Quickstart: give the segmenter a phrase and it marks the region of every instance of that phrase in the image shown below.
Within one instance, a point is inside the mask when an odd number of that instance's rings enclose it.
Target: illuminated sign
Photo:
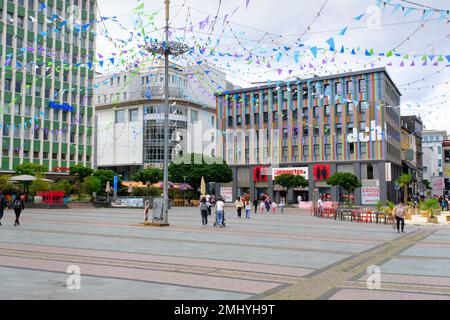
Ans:
[[[254,173],[253,178],[254,176],[254,182],[268,182],[269,170],[269,168],[265,167],[255,167],[254,169]]]
[[[66,173],[70,172],[70,168],[66,167],[55,167],[54,169],[53,167],[53,172],[60,173]]]
[[[330,178],[331,176],[331,172],[330,165],[314,165],[313,168],[313,172],[315,180],[316,181],[324,181]]]
[[[371,121],[371,123],[370,128],[366,127],[364,132],[362,132],[358,133],[358,129],[354,128],[352,133],[348,134],[347,138],[348,142],[349,143],[368,142],[383,141],[383,130],[381,126],[376,126],[376,121]]]
[[[59,104],[53,101],[50,101],[49,103],[49,107],[53,109],[66,111],[71,112],[75,112],[75,108],[70,105],[67,103]]]
[[[309,172],[308,167],[301,167],[297,168],[276,168],[272,169],[272,175],[274,180],[277,176],[284,174],[302,175],[304,178],[308,180],[308,174]]]

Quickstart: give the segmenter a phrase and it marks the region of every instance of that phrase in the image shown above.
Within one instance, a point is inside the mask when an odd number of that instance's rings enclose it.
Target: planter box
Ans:
[[[411,223],[414,224],[426,224],[428,221],[428,217],[416,216],[412,216]]]
[[[437,217],[433,217],[435,218],[429,218],[427,219],[428,223],[437,224],[439,223],[439,221]]]

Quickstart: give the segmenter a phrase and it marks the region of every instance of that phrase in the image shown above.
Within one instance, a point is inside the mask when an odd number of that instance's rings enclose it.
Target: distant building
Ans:
[[[423,127],[423,123],[421,119],[415,116],[401,116],[401,123],[402,129],[406,136],[405,142],[407,141],[408,143],[403,150],[402,154],[403,168],[404,173],[408,173],[412,174],[412,188],[411,192],[414,194],[424,192],[423,177],[423,139],[422,135]]]
[[[423,140],[423,179],[431,182],[433,177],[444,177],[444,160],[443,143],[447,138],[447,132],[445,131],[426,130],[422,132]]]
[[[122,175],[124,180],[128,180],[135,172],[148,167],[162,167],[164,158],[164,70],[162,62],[143,69],[137,73],[125,72],[112,75],[98,75],[97,80],[98,88],[95,92],[98,134],[97,139],[98,150],[96,158],[98,168],[104,168],[113,170]],[[215,97],[211,95],[197,78],[206,77],[204,73],[200,75],[199,70],[194,67],[184,67],[171,63],[169,75],[169,95],[170,99],[169,124],[169,161],[180,155],[191,153],[197,153],[212,157],[216,157],[216,112]],[[209,68],[208,72],[209,82],[224,89],[233,87],[226,79],[225,74]]]

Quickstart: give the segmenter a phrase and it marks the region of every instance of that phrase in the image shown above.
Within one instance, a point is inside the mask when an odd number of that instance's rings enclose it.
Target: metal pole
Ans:
[[[165,89],[164,87],[165,96],[164,103],[165,103],[164,126],[164,190],[164,206],[163,223],[168,224],[168,206],[169,202],[168,185],[168,179],[169,145],[169,16],[170,0],[165,0],[165,15],[166,25],[165,29],[166,43],[166,48],[164,56],[165,58]]]

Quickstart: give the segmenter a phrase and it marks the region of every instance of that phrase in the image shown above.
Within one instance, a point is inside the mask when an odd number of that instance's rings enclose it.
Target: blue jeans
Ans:
[[[250,217],[251,209],[247,209],[246,212],[246,218],[249,219]]]
[[[217,222],[219,225],[223,224],[223,211],[217,211]]]

